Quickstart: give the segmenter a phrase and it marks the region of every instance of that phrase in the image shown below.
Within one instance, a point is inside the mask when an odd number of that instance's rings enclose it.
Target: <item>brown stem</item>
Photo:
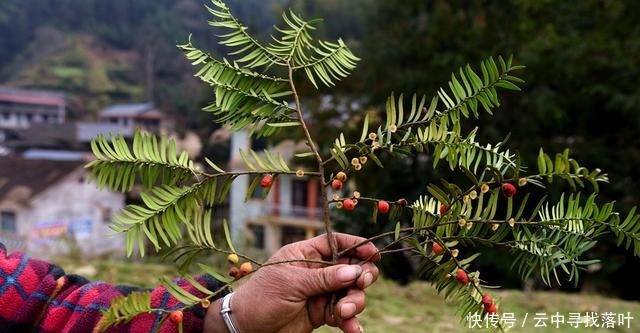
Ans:
[[[293,79],[293,69],[290,63],[288,61],[287,63],[289,79],[296,106],[296,112],[298,116],[298,120],[302,126],[308,145],[316,157],[321,185],[326,183],[323,160],[313,140],[303,117],[299,97]],[[325,231],[326,232],[329,244],[332,254],[332,261],[337,263],[338,256],[337,243],[332,233],[329,216],[329,207],[327,197],[328,194],[326,186],[321,186],[321,192],[323,207],[323,219]]]

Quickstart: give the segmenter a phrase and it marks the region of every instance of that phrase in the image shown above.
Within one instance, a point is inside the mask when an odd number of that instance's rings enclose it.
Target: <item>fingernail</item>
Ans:
[[[340,315],[342,319],[346,319],[350,318],[354,316],[356,311],[356,305],[353,303],[345,303],[341,305],[340,310]]]
[[[355,280],[362,272],[362,270],[360,266],[356,265],[351,265],[340,268],[337,273],[338,275],[338,279],[342,282],[347,282]]]
[[[362,333],[364,332],[363,328],[360,324],[359,326],[359,332]]]
[[[368,272],[364,274],[364,288],[366,288],[371,285],[373,281],[373,277],[372,273]]]

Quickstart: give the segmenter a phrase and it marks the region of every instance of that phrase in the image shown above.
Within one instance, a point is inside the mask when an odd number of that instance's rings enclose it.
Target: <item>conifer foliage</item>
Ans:
[[[451,80],[432,97],[391,93],[386,104],[386,121],[376,125],[365,116],[360,138],[348,138],[341,133],[326,151],[319,151],[308,130],[294,79],[294,72],[302,72],[313,86],[331,86],[351,73],[359,60],[343,41],[315,41],[311,34],[320,20],[305,20],[293,12],[283,14],[283,26],[277,27],[269,45],[255,39],[222,1],[212,0],[208,10],[212,16],[210,25],[224,31],[219,37],[221,44],[229,48],[228,58],[218,59],[189,42],[178,46],[197,69],[195,75],[215,91],[214,100],[203,110],[213,113],[217,121],[235,130],[248,129],[253,136],[269,136],[284,128],[300,130],[308,143],[309,151],[300,153],[298,157],[314,159],[316,167],[305,170],[294,170],[283,157],[268,150],[241,152],[247,171],[226,171],[206,158],[207,170],[198,167],[185,152],[179,153],[173,140],[139,132],[129,144],[121,136],[97,137],[91,144],[96,159],[86,166],[97,186],[119,191],[130,191],[136,183],[142,184],[141,203],[129,205],[120,212],[111,226],[114,231],[126,234],[127,254],[132,255],[137,247],[141,256],[148,241],[156,250],[167,249],[167,257],[179,264],[184,277],[206,296],[202,298],[192,295],[165,277],[160,281],[186,309],[206,303],[220,291],[207,289],[185,273],[200,254],[212,252],[253,263],[255,270],[236,270],[236,279],[243,278],[265,265],[234,249],[227,222],[223,222],[225,244],[217,244],[211,228],[214,207],[225,200],[232,184],[238,177],[253,175],[248,194],[259,185],[268,189],[275,176],[286,175],[317,177],[322,185],[323,209],[370,210],[374,220],[381,214],[388,214],[388,231],[372,237],[384,256],[393,245],[420,258],[419,274],[431,280],[439,292],[457,304],[461,316],[477,311],[493,317],[502,308],[484,292],[486,285],[472,263],[484,246],[502,248],[513,253],[513,266],[525,279],[536,273],[547,284],[566,279],[577,283],[580,270],[598,260],[585,260],[585,255],[604,234],[613,234],[618,245],[640,254],[640,216],[634,207],[625,217],[615,211],[614,203],[597,203],[599,183],[609,182],[607,176],[598,169],[588,170],[571,157],[568,150],[554,155],[539,151],[537,169],[522,167],[518,154],[508,149],[505,142],[481,143],[476,140],[477,128],[465,132],[461,124],[479,117],[482,113],[493,114],[499,106],[499,91],[518,90],[523,80],[516,75],[525,67],[514,64],[512,57],[491,57],[481,62],[476,70],[467,64],[451,74]],[[429,184],[422,195],[409,204],[406,199],[369,197],[358,192],[329,194],[329,185],[338,191],[351,173],[365,172],[367,160],[384,167],[384,158],[398,158],[415,154],[428,154],[435,164],[446,163],[452,172],[466,176],[467,182],[454,184],[441,179]],[[151,308],[148,295],[144,293],[116,300],[101,322],[103,329],[128,320],[142,313],[167,311]],[[555,202],[543,198],[534,202],[527,190],[534,186],[544,188],[554,180],[566,183],[568,192]],[[230,286],[234,280],[198,262],[200,269]],[[338,251],[330,240],[334,262],[350,250]],[[325,231],[331,236],[332,224],[329,214],[324,214]]]

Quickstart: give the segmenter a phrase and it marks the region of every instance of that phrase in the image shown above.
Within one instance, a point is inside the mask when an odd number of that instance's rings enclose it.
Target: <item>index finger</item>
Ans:
[[[352,249],[347,252],[347,256],[354,257],[363,260],[378,261],[380,257],[378,249],[370,242],[367,242],[365,238],[343,233],[331,232],[336,241],[337,251],[343,251],[348,249]],[[328,258],[332,257],[331,249],[328,240],[327,234],[323,234],[306,241],[311,246],[320,253],[323,257]]]

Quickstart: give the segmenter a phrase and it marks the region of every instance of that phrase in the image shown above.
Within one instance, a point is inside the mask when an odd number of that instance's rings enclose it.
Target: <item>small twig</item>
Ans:
[[[323,160],[313,140],[303,117],[299,97],[293,79],[293,69],[290,63],[287,61],[289,80],[294,97],[298,119],[303,129],[308,145],[316,157],[318,165],[318,170],[321,185],[326,183]],[[329,244],[332,254],[332,259],[334,263],[337,261],[338,257],[337,243],[332,233],[332,229],[330,224],[328,200],[327,199],[327,191],[326,186],[321,186],[321,192],[323,207],[323,219],[325,231],[326,232]]]

